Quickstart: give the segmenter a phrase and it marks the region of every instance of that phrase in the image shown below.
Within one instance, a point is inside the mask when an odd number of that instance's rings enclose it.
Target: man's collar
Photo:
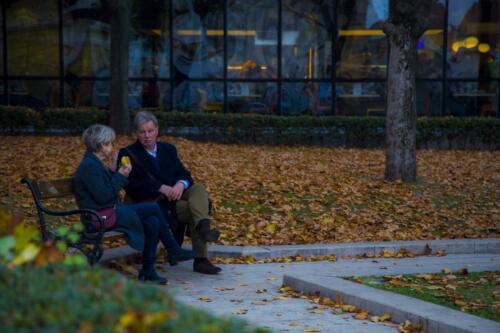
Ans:
[[[144,145],[143,147],[148,154],[154,156],[156,156],[157,152],[157,143],[155,143],[154,149],[151,151],[149,151]]]

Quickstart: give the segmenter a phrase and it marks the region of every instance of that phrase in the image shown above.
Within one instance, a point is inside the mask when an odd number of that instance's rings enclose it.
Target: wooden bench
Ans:
[[[73,182],[73,178],[50,180],[34,181],[24,177],[21,182],[29,187],[34,200],[38,216],[39,227],[43,241],[54,240],[58,238],[53,223],[47,219],[48,216],[65,217],[80,215],[79,222],[83,224],[83,231],[80,232],[80,237],[76,242],[67,244],[69,246],[78,249],[87,257],[88,262],[92,265],[98,262],[102,256],[104,250],[102,244],[103,240],[113,240],[122,238],[124,234],[114,231],[105,231],[104,227],[104,221],[97,211],[89,209],[82,209],[62,210],[63,206],[59,205],[57,210],[49,208],[44,204],[53,199],[74,198]],[[101,226],[98,230],[90,220],[90,215],[96,216]]]

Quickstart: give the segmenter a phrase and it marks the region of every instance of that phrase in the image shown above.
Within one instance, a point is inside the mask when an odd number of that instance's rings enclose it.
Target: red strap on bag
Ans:
[[[113,228],[116,224],[116,212],[114,207],[109,207],[111,208],[107,208],[99,209],[98,211],[102,218],[103,218],[104,226],[105,230],[109,230]],[[95,228],[99,230],[100,226],[99,222],[96,216],[95,215],[91,215],[91,220],[94,224]]]

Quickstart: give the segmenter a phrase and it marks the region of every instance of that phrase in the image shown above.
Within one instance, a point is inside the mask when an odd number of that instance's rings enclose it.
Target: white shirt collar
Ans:
[[[148,154],[156,158],[157,152],[157,144],[155,143],[154,149],[151,151],[150,151],[144,147],[144,148]]]

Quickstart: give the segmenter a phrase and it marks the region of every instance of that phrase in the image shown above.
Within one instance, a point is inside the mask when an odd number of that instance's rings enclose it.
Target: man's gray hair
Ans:
[[[105,144],[111,143],[115,138],[116,136],[114,131],[111,127],[99,124],[94,124],[85,130],[82,135],[82,140],[86,147],[89,152],[95,153]]]
[[[137,132],[138,127],[147,122],[151,121],[156,125],[154,126],[158,127],[158,121],[156,117],[153,113],[145,111],[141,111],[136,114],[136,115],[134,119],[134,128]]]

